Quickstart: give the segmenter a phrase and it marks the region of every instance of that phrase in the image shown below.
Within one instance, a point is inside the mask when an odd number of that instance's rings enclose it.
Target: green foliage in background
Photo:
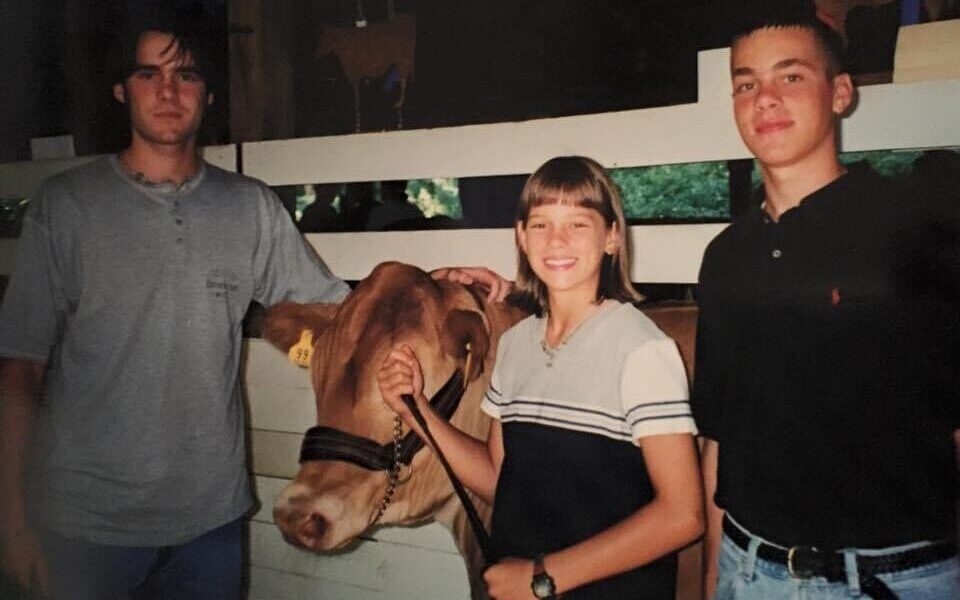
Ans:
[[[691,220],[724,218],[729,216],[728,183],[726,162],[712,162],[632,168],[614,169],[612,175],[623,195],[626,218],[631,219],[687,219]],[[459,201],[457,179],[421,179],[409,181],[406,193],[427,217],[442,214],[457,219],[462,218],[462,209]]]
[[[886,176],[895,178],[907,175],[911,172],[913,162],[923,153],[919,151],[873,151],[869,152],[852,152],[840,154],[840,161],[847,165],[858,162],[865,161],[869,164],[879,173]]]
[[[611,169],[611,176],[622,192],[626,218],[640,220],[712,220],[729,218],[728,168],[725,161]],[[444,215],[454,219],[462,219],[463,214],[459,196],[458,180],[454,178],[413,179],[407,182],[406,194],[410,202],[416,205],[426,217]],[[892,177],[901,177],[910,173],[914,160],[922,153],[918,151],[873,151],[841,154],[840,158],[846,164],[865,161],[881,174]],[[314,200],[314,185],[298,186],[296,209],[298,213]],[[754,187],[761,184],[759,169],[755,166],[752,177]],[[333,204],[338,207],[338,197]]]
[[[728,173],[726,163],[722,162],[698,163],[615,169],[611,172],[613,179],[621,189],[626,217],[630,219],[712,219],[729,217]]]
[[[840,153],[839,158],[843,164],[848,165],[860,162],[865,162],[882,175],[893,178],[900,178],[911,173],[913,162],[922,155],[922,151],[905,151],[880,150],[876,151]],[[754,187],[761,185],[762,181],[759,167],[755,162],[752,178]]]
[[[407,185],[406,193],[411,202],[417,206],[425,216],[429,218],[438,215],[444,215],[456,219],[462,219],[462,209],[459,198],[458,180],[453,178],[436,178],[434,179],[420,179],[410,180]]]

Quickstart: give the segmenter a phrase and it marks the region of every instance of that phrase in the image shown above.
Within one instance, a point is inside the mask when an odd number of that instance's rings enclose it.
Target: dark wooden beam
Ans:
[[[293,60],[296,28],[295,0],[228,0],[229,48],[230,125],[231,141],[238,142],[294,137],[296,133],[294,129],[296,112]]]

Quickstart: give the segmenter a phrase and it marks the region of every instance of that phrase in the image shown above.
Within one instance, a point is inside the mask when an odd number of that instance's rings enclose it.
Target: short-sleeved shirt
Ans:
[[[108,544],[150,546],[184,542],[243,514],[251,505],[246,468],[241,392],[238,383],[242,319],[252,299],[268,306],[282,300],[339,302],[349,288],[330,274],[300,236],[276,196],[261,182],[206,165],[184,186],[140,184],[125,173],[114,156],[52,177],[31,203],[26,215],[14,270],[0,312],[0,355],[47,363],[35,473],[36,512],[43,525],[63,535]]]
[[[783,545],[808,544],[823,548],[880,547],[955,536],[957,477],[952,431],[958,427],[958,304],[935,279],[924,274],[936,252],[922,220],[921,197],[911,202],[896,186],[871,171],[855,169],[812,194],[774,223],[759,206],[720,234],[707,248],[700,275],[697,356],[693,398],[694,414],[702,434],[719,442],[717,503],[752,532]]]
[[[686,373],[676,344],[632,305],[608,302],[555,351],[552,358],[541,348],[547,320],[530,316],[506,332],[498,344],[496,366],[481,409],[501,422],[505,454],[496,491],[492,521],[492,539],[498,555],[528,557],[570,546],[618,523],[652,500],[655,493],[636,441],[652,435],[696,432],[689,408]],[[674,598],[676,559],[672,554],[643,567],[563,594],[565,598],[619,598],[623,597]]]

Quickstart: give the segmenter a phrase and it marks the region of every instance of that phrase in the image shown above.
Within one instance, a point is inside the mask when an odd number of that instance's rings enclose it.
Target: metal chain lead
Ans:
[[[398,485],[401,463],[400,459],[402,432],[402,421],[400,415],[395,415],[394,419],[393,438],[393,463],[388,473],[388,482],[386,490],[375,515],[370,523],[370,526],[376,525],[392,501],[392,497]]]
[[[393,462],[388,473],[388,483],[384,495],[379,504],[376,512],[369,525],[373,526],[377,524],[392,501],[393,496],[399,484],[407,482],[412,474],[412,462],[405,478],[400,481],[400,473],[402,468],[401,459],[401,446],[403,423],[398,413],[394,417],[393,440]],[[464,379],[464,389],[467,384],[466,379],[469,375],[472,355],[469,341],[466,345],[466,375]]]

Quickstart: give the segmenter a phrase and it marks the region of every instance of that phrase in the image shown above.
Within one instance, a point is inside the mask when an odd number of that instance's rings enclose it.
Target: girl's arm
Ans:
[[[648,472],[655,491],[655,499],[619,523],[577,544],[545,556],[544,567],[554,580],[559,594],[592,582],[619,574],[651,562],[691,543],[702,535],[704,528],[703,496],[694,441],[690,434],[668,434],[645,437],[640,441]],[[485,576],[491,596],[500,600],[516,598],[531,599],[532,560],[508,559],[486,570]]]
[[[465,486],[478,495],[488,504],[492,504],[503,455],[502,437],[499,421],[493,421],[486,443],[463,432],[437,414],[423,393],[423,380],[421,368],[415,354],[409,346],[403,345],[392,349],[378,375],[378,382],[384,402],[402,417],[404,421],[426,441],[426,438],[407,407],[400,398],[405,394],[412,395],[438,445],[443,451],[455,473]]]

